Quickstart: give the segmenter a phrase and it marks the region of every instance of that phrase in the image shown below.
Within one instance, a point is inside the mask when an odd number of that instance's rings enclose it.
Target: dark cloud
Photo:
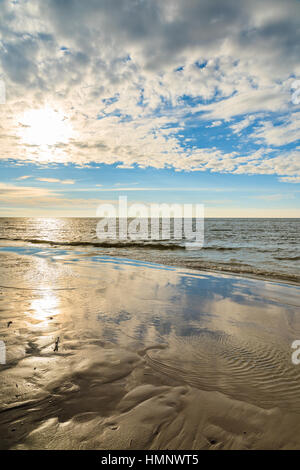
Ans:
[[[194,50],[207,57],[217,52],[219,48],[227,45],[229,53],[234,52],[242,57],[247,53],[250,58],[269,55],[274,62],[274,67],[281,67],[282,61],[290,64],[299,57],[299,25],[300,5],[297,0],[288,0],[284,2],[277,0],[255,1],[215,0],[166,0],[162,2],[157,0],[119,0],[109,1],[87,0],[83,2],[79,0],[44,0],[41,9],[41,15],[48,18],[53,29],[78,47],[87,47],[93,50],[107,46],[114,47],[115,52],[132,49],[133,54],[139,52],[139,59],[143,61],[143,65],[157,69],[170,62],[176,63],[184,53]]]
[[[251,61],[252,73],[272,73],[275,79],[282,79],[293,74],[299,62],[300,34],[299,30],[300,4],[297,0],[238,1],[234,0],[136,0],[41,0],[19,1],[12,9],[8,1],[1,1],[2,15],[0,21],[1,44],[0,56],[4,72],[15,82],[31,82],[39,76],[41,84],[49,73],[55,81],[63,79],[70,83],[84,79],[86,73],[81,73],[80,68],[91,66],[100,75],[104,74],[114,82],[118,82],[120,63],[115,62],[129,55],[135,65],[141,69],[162,73],[168,68],[182,65],[191,52],[201,60],[229,56],[237,60]],[[127,69],[128,80],[134,70]],[[59,56],[58,52],[64,47],[65,53]],[[74,73],[74,79],[67,78]]]

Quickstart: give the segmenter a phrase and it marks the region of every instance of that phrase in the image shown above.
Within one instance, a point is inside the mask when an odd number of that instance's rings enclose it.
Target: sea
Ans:
[[[81,252],[150,262],[170,266],[184,267],[198,270],[228,273],[250,277],[257,277],[300,284],[300,219],[244,218],[208,218],[204,220],[204,233],[203,246],[194,245],[194,249],[187,249],[186,238],[174,239],[174,220],[171,221],[169,238],[151,240],[151,220],[148,221],[147,230],[141,228],[138,239],[119,239],[118,220],[116,235],[112,233],[110,224],[108,224],[108,231],[102,238],[97,229],[99,218],[25,218],[0,218],[0,247],[10,245],[60,247]],[[194,232],[198,221],[192,220]],[[160,229],[164,222],[160,219]]]

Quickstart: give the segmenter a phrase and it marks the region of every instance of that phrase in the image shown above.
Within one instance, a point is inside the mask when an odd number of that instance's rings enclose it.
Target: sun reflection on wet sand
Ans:
[[[58,298],[53,292],[45,291],[40,298],[33,299],[29,308],[34,311],[33,316],[37,319],[43,321],[47,321],[57,315],[59,312],[58,305],[59,307]]]

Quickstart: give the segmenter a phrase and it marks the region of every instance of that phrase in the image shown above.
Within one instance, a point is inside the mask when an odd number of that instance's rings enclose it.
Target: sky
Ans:
[[[300,217],[300,4],[299,0],[101,0],[0,0],[0,216],[96,216],[98,204],[117,200],[119,196],[127,196],[129,202],[195,204],[204,204],[206,217]]]

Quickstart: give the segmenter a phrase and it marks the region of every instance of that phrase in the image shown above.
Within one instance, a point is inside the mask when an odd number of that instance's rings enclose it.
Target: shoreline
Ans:
[[[78,250],[81,246],[86,249],[85,253],[90,255],[107,256],[113,258],[117,258],[150,263],[168,267],[184,269],[188,269],[192,271],[201,272],[213,273],[217,274],[235,276],[247,279],[259,280],[278,283],[280,284],[291,285],[300,287],[300,277],[296,280],[293,279],[294,275],[276,273],[272,275],[271,273],[259,273],[243,272],[227,269],[221,266],[212,268],[208,266],[194,266],[192,262],[188,260],[182,262],[178,261],[173,263],[165,262],[162,258],[159,262],[155,260],[151,260],[151,257],[146,256],[140,257],[132,253],[123,255],[121,250],[117,253],[112,254],[104,252],[100,247],[98,252],[97,247],[89,246],[88,247],[83,243],[79,243],[74,246],[63,242],[58,244],[50,243],[46,241],[37,243],[20,240],[6,240],[0,239],[0,252],[2,247],[6,248],[7,247],[46,247],[54,250],[57,249],[66,249],[70,251],[82,253],[84,252]],[[17,245],[13,245],[14,242]]]

